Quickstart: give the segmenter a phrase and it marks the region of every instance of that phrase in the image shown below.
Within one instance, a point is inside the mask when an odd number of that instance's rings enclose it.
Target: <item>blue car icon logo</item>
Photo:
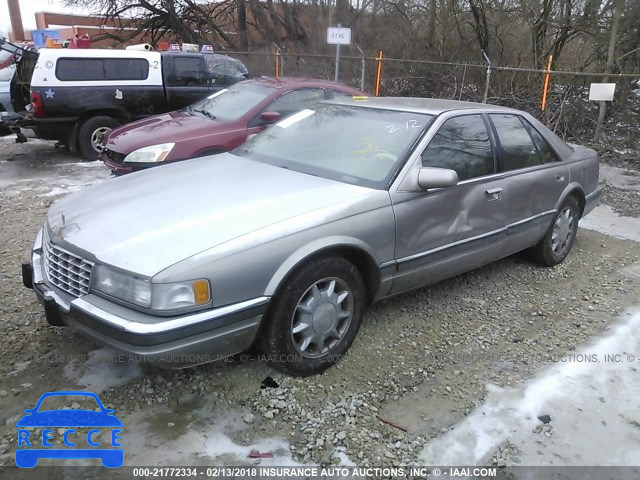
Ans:
[[[124,464],[124,454],[120,443],[122,423],[114,414],[114,410],[105,408],[95,393],[75,391],[47,392],[42,395],[34,408],[25,410],[26,414],[17,422],[18,432],[18,447],[15,453],[16,466],[23,468],[31,468],[36,466],[40,458],[59,459],[100,459],[104,467],[117,468]],[[76,408],[68,409],[45,409],[43,402],[54,397],[72,397],[78,401],[94,401],[98,408],[90,410]],[[31,437],[32,432],[28,429],[34,428],[42,429],[41,442]],[[54,434],[61,437],[65,448],[54,448],[53,441]],[[109,448],[104,448],[104,430],[109,434]],[[76,428],[89,428],[86,434],[77,432]],[[77,446],[78,443],[86,443],[86,448]],[[101,440],[96,439],[100,436]]]

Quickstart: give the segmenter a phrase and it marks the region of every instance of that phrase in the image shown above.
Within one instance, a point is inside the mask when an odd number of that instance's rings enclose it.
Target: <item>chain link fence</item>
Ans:
[[[480,64],[387,58],[378,60],[375,56],[344,54],[340,58],[339,81],[373,94],[376,88],[376,70],[379,60],[382,64],[379,91],[382,96],[434,97],[477,102],[483,101],[524,110],[534,115],[565,139],[586,144],[593,138],[600,104],[589,100],[589,84],[604,82],[605,74],[551,70],[546,109],[542,112],[541,101],[545,70],[510,67]],[[640,73],[634,74],[611,74],[607,82],[616,83],[616,96],[613,102],[607,102],[607,114],[603,141],[621,150],[637,148],[640,139]],[[282,52],[277,49],[258,52],[226,52],[242,61],[254,76],[274,76],[278,56],[280,76],[320,78],[334,80],[335,55]]]

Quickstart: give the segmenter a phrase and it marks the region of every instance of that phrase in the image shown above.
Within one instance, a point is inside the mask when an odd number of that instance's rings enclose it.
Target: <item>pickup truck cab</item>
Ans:
[[[104,136],[117,126],[152,115],[183,108],[197,100],[248,77],[247,69],[240,61],[224,55],[195,53],[94,49],[41,49],[31,82],[31,127],[39,138],[57,141],[78,149],[84,158],[91,161],[98,158]]]

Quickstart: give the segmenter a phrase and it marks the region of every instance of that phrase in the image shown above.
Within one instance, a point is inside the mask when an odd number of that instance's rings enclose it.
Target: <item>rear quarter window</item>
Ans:
[[[146,59],[134,58],[61,58],[57,61],[56,70],[56,77],[61,81],[102,81],[125,80],[144,80],[148,78],[149,70],[149,64]]]

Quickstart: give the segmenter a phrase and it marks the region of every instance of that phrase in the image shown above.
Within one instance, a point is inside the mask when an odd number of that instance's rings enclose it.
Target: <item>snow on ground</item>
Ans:
[[[211,406],[196,409],[186,423],[175,416],[169,407],[154,407],[152,411],[148,411],[120,416],[124,425],[123,436],[127,443],[126,465],[192,465],[197,462],[206,465],[255,465],[257,460],[248,457],[252,451],[272,454],[272,458],[261,458],[259,464],[265,466],[303,466],[292,458],[289,442],[279,438],[261,438],[257,434],[248,446],[242,445],[233,441],[225,432],[236,432],[245,430],[249,427],[242,421],[238,412],[231,410],[223,413]]]
[[[133,379],[142,375],[142,372],[139,364],[122,359],[114,352],[106,348],[102,348],[88,353],[88,358],[74,359],[64,367],[64,374],[67,379],[71,380],[84,387],[89,391],[99,394],[109,388],[120,386],[128,383]]]
[[[607,205],[601,204],[586,216],[580,220],[580,227],[595,231],[618,238],[640,242],[640,218],[629,217],[618,215],[612,208]]]
[[[518,453],[514,463],[525,465],[640,465],[640,357],[640,312],[628,315],[620,324],[594,343],[578,352],[566,354],[556,359],[556,364],[527,383],[515,388],[488,387],[489,394],[484,404],[444,435],[428,444],[420,456],[421,463],[428,465],[477,465],[486,463],[490,454],[507,441],[517,446]],[[549,434],[539,431],[540,415],[550,415],[553,429]]]

